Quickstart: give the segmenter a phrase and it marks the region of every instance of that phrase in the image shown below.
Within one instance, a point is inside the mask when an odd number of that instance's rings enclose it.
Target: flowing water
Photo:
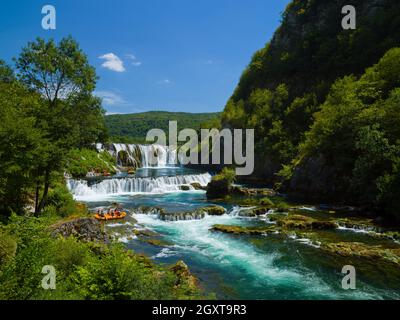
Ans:
[[[357,280],[357,290],[346,291],[342,289],[341,282],[344,275],[340,272],[346,262],[327,256],[307,239],[288,238],[278,234],[263,236],[236,236],[209,231],[214,224],[241,225],[258,225],[268,223],[267,214],[264,220],[239,217],[240,207],[229,204],[222,204],[227,210],[228,214],[221,216],[207,216],[203,219],[197,220],[167,222],[160,219],[156,210],[151,214],[143,214],[138,208],[143,206],[161,208],[170,213],[195,210],[213,203],[206,200],[205,191],[195,191],[190,183],[196,182],[204,186],[211,180],[210,174],[181,168],[167,168],[162,160],[157,169],[139,169],[135,176],[119,177],[101,180],[69,181],[68,185],[76,199],[87,202],[91,208],[105,207],[116,201],[129,209],[140,226],[159,233],[170,245],[166,247],[159,247],[146,243],[134,236],[131,240],[123,239],[127,247],[137,252],[143,253],[162,264],[171,264],[183,259],[195,275],[199,278],[201,286],[208,292],[212,292],[222,299],[400,299],[400,288],[392,283],[391,290],[386,286],[391,280],[373,271],[361,274]],[[333,232],[350,241],[357,241],[368,235],[343,228]],[[314,210],[308,207],[303,210]],[[186,185],[185,192],[181,189]]]

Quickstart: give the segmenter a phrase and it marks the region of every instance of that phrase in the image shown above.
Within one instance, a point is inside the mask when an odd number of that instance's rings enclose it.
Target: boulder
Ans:
[[[230,182],[225,179],[214,179],[208,184],[207,191],[207,198],[210,199],[217,199],[224,198],[229,195],[231,188]]]
[[[209,215],[214,216],[220,216],[225,214],[226,213],[226,209],[224,207],[216,205],[214,205],[210,206],[204,207],[198,210],[206,213]]]
[[[176,286],[186,285],[187,286],[191,289],[196,289],[198,288],[197,284],[197,280],[191,273],[187,265],[182,261],[179,261],[169,269],[176,275],[177,279],[175,285]]]
[[[196,190],[207,190],[207,187],[202,186],[200,183],[196,182],[192,183],[191,182],[191,186]]]
[[[94,241],[98,242],[109,243],[109,237],[104,231],[101,223],[93,218],[79,218],[69,221],[65,222],[61,222],[51,227],[53,229],[52,234],[54,236],[60,235],[63,237],[68,237],[73,236],[80,240],[88,242]]]

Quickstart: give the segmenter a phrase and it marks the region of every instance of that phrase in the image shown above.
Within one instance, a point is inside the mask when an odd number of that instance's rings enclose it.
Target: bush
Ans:
[[[113,157],[107,152],[98,153],[94,150],[86,149],[75,149],[69,152],[68,158],[68,162],[67,166],[66,171],[74,177],[84,177],[89,172],[93,171],[97,173],[101,173],[106,172],[115,173],[114,165],[115,161]]]
[[[89,242],[81,242],[73,237],[65,238],[51,236],[49,227],[58,220],[53,217],[29,218],[13,215],[10,223],[5,226],[0,234],[0,244],[8,243],[5,259],[1,258],[4,263],[0,264],[0,299],[99,299],[103,300],[122,299],[162,299],[199,298],[199,293],[197,288],[192,287],[185,283],[180,283],[177,275],[169,269],[156,266],[149,260],[142,256],[126,250],[119,244],[108,245]],[[44,276],[41,271],[44,265],[54,266],[56,270],[56,290],[44,290],[41,286],[41,282]]]
[[[4,264],[10,260],[14,257],[17,249],[17,244],[14,238],[8,234],[1,231],[0,232],[0,266]]]
[[[76,204],[71,194],[65,184],[60,184],[53,188],[49,192],[47,203],[44,214],[57,215],[64,217],[71,215],[76,211]]]

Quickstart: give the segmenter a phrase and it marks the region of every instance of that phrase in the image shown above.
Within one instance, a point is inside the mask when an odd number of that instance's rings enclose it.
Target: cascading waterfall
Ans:
[[[130,144],[115,143],[108,145],[96,144],[96,149],[100,152],[106,150],[115,158],[118,165],[127,166],[132,166],[138,168],[161,168],[175,166],[179,164],[177,149],[166,146],[158,145],[142,145]]]
[[[185,186],[189,187],[189,190],[195,190],[191,183],[198,183],[203,186],[206,186],[211,180],[211,175],[207,173],[203,174],[167,177],[147,178],[133,178],[113,179],[105,180],[96,184],[90,185],[84,180],[76,180],[70,179],[66,182],[68,188],[75,198],[80,198],[118,195],[123,194],[152,193],[156,194],[182,191],[181,187]]]
[[[141,152],[142,157],[141,159],[142,167],[146,168],[157,167],[162,167],[173,166],[178,164],[177,159],[177,150],[169,147],[158,145],[138,145]]]

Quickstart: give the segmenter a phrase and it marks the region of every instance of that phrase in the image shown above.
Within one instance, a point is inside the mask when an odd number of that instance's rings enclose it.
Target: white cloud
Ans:
[[[112,71],[119,72],[124,72],[125,70],[123,63],[123,62],[118,56],[113,53],[108,53],[99,57],[99,59],[105,60],[105,62],[103,62],[102,67],[106,68]]]
[[[134,66],[140,66],[142,64],[141,61],[140,62],[134,54],[126,54],[126,56],[130,61],[131,59],[131,64]]]
[[[169,85],[173,84],[173,82],[169,79],[165,78],[167,79],[164,79],[160,81],[158,81],[158,84]]]
[[[112,92],[108,91],[98,91],[94,92],[95,95],[96,96],[102,99],[104,105],[107,106],[112,106],[125,105],[126,103],[126,101],[120,96]]]

